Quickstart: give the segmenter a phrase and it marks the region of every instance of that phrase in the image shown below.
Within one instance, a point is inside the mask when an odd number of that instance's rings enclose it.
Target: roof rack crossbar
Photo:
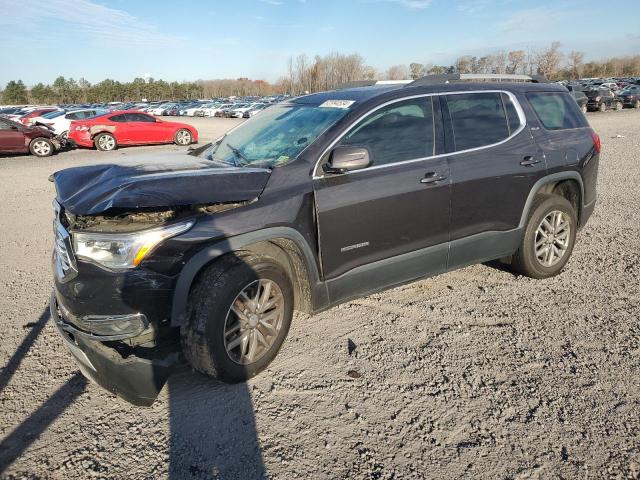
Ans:
[[[544,83],[550,83],[544,76],[538,75],[495,74],[436,74],[434,75],[428,75],[411,82],[406,86],[424,86],[445,83],[464,81],[479,81],[502,82],[521,82]]]

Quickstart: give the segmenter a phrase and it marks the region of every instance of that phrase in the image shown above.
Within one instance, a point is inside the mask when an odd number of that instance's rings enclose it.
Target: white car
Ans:
[[[82,120],[109,113],[107,109],[92,108],[92,109],[73,110],[68,112],[62,111],[50,112],[42,116],[31,119],[33,124],[41,123],[52,129],[56,135],[61,135],[65,136],[68,132],[71,122],[77,120]]]
[[[182,110],[181,109],[181,114],[187,116],[195,116],[195,112],[201,110],[202,110],[205,105],[206,104],[203,104],[195,106]]]
[[[250,103],[252,104],[247,104],[231,110],[230,118],[243,118],[244,113],[249,111],[257,107],[262,104],[254,103]]]
[[[222,104],[216,103],[210,103],[212,104],[207,104],[203,106],[199,109],[197,110],[198,114],[193,113],[195,114],[194,115],[207,117],[211,117],[215,116],[215,114],[221,110]]]
[[[174,104],[176,103],[166,103],[154,107],[152,108],[147,109],[147,113],[150,113],[157,116],[162,115],[163,112],[168,109],[176,105]]]
[[[612,82],[607,82],[600,85],[601,88],[607,88],[615,92],[615,91],[619,90],[619,88],[617,84]]]

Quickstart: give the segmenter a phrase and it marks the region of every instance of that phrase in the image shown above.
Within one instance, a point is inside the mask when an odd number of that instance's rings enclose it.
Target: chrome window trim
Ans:
[[[415,95],[394,99],[379,105],[364,113],[349,125],[345,131],[326,148],[318,158],[314,165],[312,176],[313,180],[325,178],[326,174],[317,175],[322,158],[332,149],[356,126],[364,119],[378,110],[392,104],[408,100],[427,97],[467,94],[490,93],[504,93],[511,99],[520,121],[520,126],[510,135],[499,142],[479,147],[447,153],[425,157],[390,163],[382,165],[374,166],[341,174],[338,176],[353,174],[427,160],[440,158],[492,148],[507,142],[522,132],[527,125],[526,116],[517,98],[512,92],[505,90],[471,90],[469,91],[441,92]],[[331,177],[336,175],[328,175]]]

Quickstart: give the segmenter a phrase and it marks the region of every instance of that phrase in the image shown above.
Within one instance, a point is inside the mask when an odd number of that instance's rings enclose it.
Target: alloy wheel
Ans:
[[[182,130],[177,133],[176,140],[178,144],[183,145],[187,145],[191,143],[191,133],[185,130]]]
[[[285,299],[281,289],[276,282],[268,279],[259,279],[244,287],[234,300],[227,314],[224,329],[224,343],[227,354],[236,363],[246,365],[256,362],[268,352],[275,342],[282,326],[285,312]]]
[[[108,135],[105,135],[99,138],[99,145],[101,149],[106,151],[115,149],[115,140],[112,136]]]
[[[538,261],[543,267],[551,267],[557,264],[563,258],[567,251],[570,243],[571,229],[569,218],[563,211],[555,210],[546,215],[538,227],[535,234],[535,254]]]
[[[51,151],[51,145],[47,142],[43,140],[39,140],[33,143],[33,150],[37,156],[44,156],[48,155]]]

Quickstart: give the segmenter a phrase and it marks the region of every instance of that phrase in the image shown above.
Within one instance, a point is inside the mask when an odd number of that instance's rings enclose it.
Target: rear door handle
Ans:
[[[541,160],[536,158],[532,156],[525,156],[523,160],[520,163],[520,165],[525,166],[532,166],[537,164],[541,162]]]
[[[420,183],[425,184],[431,184],[439,182],[444,180],[447,179],[447,175],[441,175],[435,172],[428,172],[420,181]]]

